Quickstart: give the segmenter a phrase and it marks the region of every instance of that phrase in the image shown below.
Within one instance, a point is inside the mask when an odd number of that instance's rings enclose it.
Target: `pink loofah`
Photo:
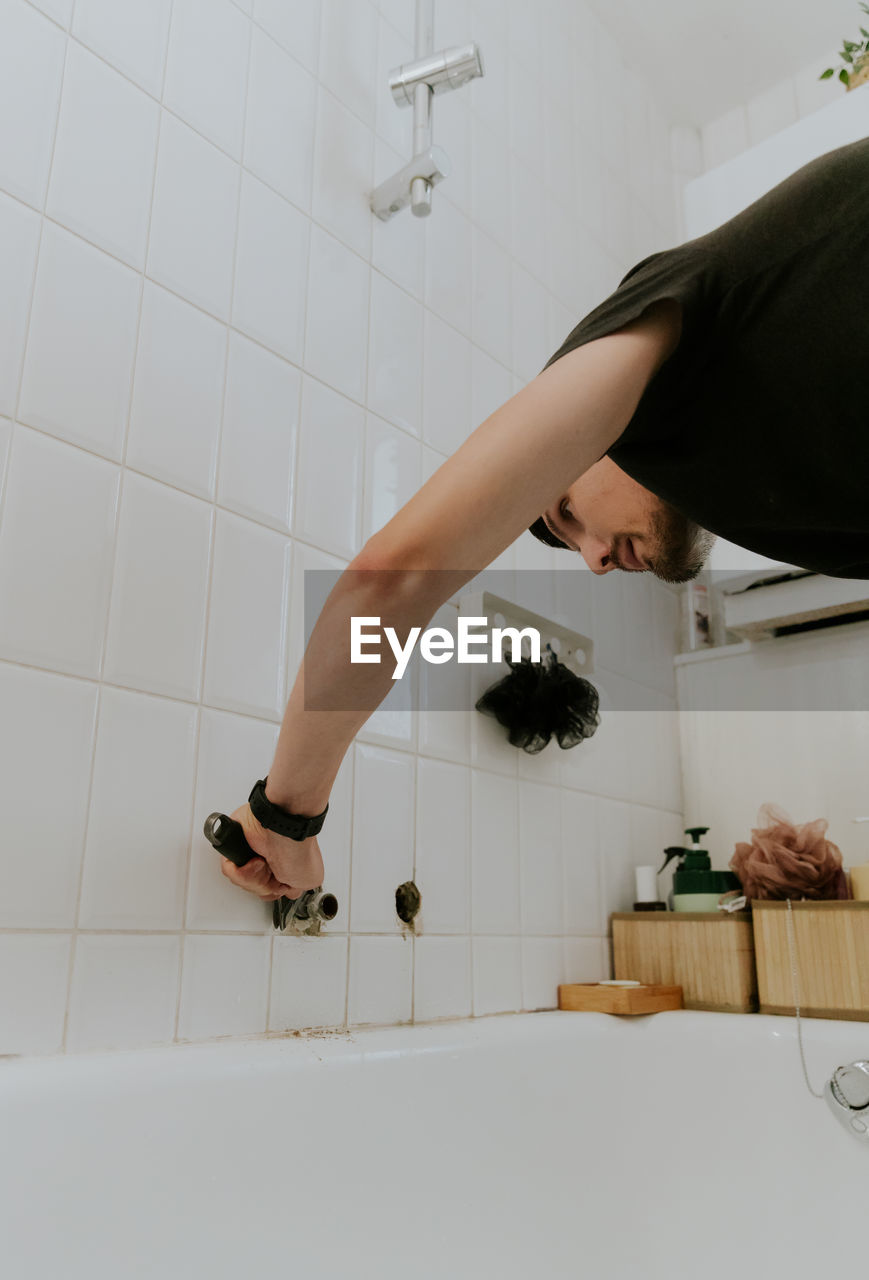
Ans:
[[[771,804],[764,804],[759,813],[759,826],[752,830],[752,843],[737,843],[730,864],[749,899],[846,899],[850,897],[839,848],[825,837],[828,825],[826,820],[820,819],[798,826],[792,823],[786,814]]]

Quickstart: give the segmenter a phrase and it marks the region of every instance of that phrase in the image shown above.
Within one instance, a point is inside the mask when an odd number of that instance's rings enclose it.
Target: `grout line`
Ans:
[[[84,879],[88,834],[90,828],[97,749],[102,705],[102,686],[98,684],[94,712],[90,767],[87,790],[87,797],[75,896],[74,923],[70,931],[71,937],[70,960],[65,1001],[63,1029],[61,1041],[61,1052],[66,1052],[71,1001],[71,995],[78,951],[78,942],[82,892]]]

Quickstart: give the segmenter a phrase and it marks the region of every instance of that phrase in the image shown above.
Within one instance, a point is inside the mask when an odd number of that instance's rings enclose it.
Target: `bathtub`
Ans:
[[[0,1060],[0,1259],[9,1280],[250,1277],[433,1278],[588,1277],[592,1280],[717,1280],[774,1275],[785,1280],[865,1272],[869,1155],[804,1088],[792,1019],[683,1012],[631,1019],[553,1012],[330,1035],[225,1041],[140,1051]],[[804,1027],[809,1068],[817,1088],[839,1063],[869,1056],[869,1024],[812,1021]]]

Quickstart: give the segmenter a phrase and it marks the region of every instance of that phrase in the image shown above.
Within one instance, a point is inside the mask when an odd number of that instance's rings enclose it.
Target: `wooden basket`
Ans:
[[[636,980],[643,983],[682,986],[684,1008],[731,1012],[755,1012],[758,1004],[751,917],[748,912],[725,914],[662,912],[613,913],[612,926],[615,977]]]
[[[869,1021],[869,901],[823,901],[819,902],[792,902],[794,947],[796,951],[800,1013],[810,1017]],[[787,927],[787,904],[783,901],[753,901],[752,908],[761,1013],[794,1015],[793,982]]]

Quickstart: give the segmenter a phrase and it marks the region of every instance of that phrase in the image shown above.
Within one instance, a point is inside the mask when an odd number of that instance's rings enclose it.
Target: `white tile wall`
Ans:
[[[30,429],[19,426],[14,437],[9,466],[9,482],[0,537],[0,656],[85,676],[99,676],[109,598],[120,471],[115,465]]]
[[[15,128],[5,128],[0,139],[0,186],[5,192],[38,208],[42,207],[48,180],[63,73],[66,41],[61,31],[23,0],[5,0],[2,11],[2,40],[0,44],[0,119],[15,122]]]
[[[159,98],[162,88],[172,0],[151,0],[145,5],[139,0],[78,0],[75,6],[72,30],[75,37],[152,95]]]
[[[80,45],[72,43],[68,52],[46,212],[60,223],[141,271],[144,264],[160,113],[158,103]]]
[[[127,465],[203,498],[213,498],[221,407],[225,377],[226,335],[224,327],[208,315],[158,286],[146,281],[142,309],[126,459]]]
[[[314,127],[317,87],[315,79],[266,32],[254,27],[252,33],[251,58],[244,145],[244,164],[252,173],[302,210],[310,210],[314,151]]]
[[[131,472],[125,478],[121,507],[104,676],[111,682],[196,701],[200,690],[206,597],[213,517],[210,505]]]
[[[598,609],[576,575],[532,576],[527,597],[595,635],[605,718],[596,737],[574,750],[521,758],[492,720],[463,711],[407,711],[407,683],[373,716],[339,770],[320,844],[339,912],[320,938],[272,937],[269,906],[231,887],[201,829],[208,812],[235,809],[269,768],[285,699],[302,658],[305,569],[344,566],[479,424],[538,370],[580,316],[596,305],[633,263],[675,236],[674,179],[697,159],[697,134],[671,136],[647,83],[627,72],[612,88],[600,67],[618,68],[618,46],[587,6],[437,0],[437,45],[481,41],[487,78],[435,103],[435,138],[452,160],[429,219],[373,220],[368,192],[409,158],[411,114],[393,106],[385,75],[413,53],[413,0],[39,0],[0,1],[0,117],[15,123],[0,136],[0,794],[15,857],[0,860],[0,1052],[54,1053],[323,1026],[377,1024],[553,1007],[558,980],[594,979],[608,973],[607,913],[631,897],[633,863],[652,860],[682,827],[672,670],[674,593],[633,601],[617,587]],[[468,709],[481,691],[479,673],[455,666],[421,673]],[[552,568],[558,558],[523,536],[498,567]],[[397,920],[394,889],[413,876],[423,893],[415,932]],[[758,102],[740,115],[745,140],[765,109]],[[615,694],[651,710],[612,713]],[[628,611],[649,638],[638,658]],[[435,621],[455,623],[453,603]],[[799,111],[809,91],[794,82]]]
[[[309,237],[309,221],[292,206],[250,175],[244,173],[242,181],[232,315],[234,325],[249,336],[297,365],[302,362]]]
[[[270,718],[280,718],[285,703],[284,677],[291,552],[290,538],[235,515],[219,510],[216,521],[203,698],[209,705]]]
[[[18,411],[21,420],[115,460],[121,460],[129,403],[142,279],[121,263],[48,222],[43,229]]]
[[[182,923],[196,750],[197,712],[192,705],[109,687],[101,695],[78,924],[87,929],[177,930]]]
[[[244,129],[244,116],[250,24],[230,0],[174,0],[172,13],[164,91],[165,104],[236,160],[240,159]]]
[[[166,111],[162,117],[149,246],[148,275],[223,320],[229,317],[237,216],[238,168],[227,156]]]
[[[15,411],[39,239],[39,219],[32,211],[16,201],[0,195],[0,295],[5,300],[0,316],[0,412],[12,415]]]
[[[289,533],[292,518],[293,488],[301,390],[301,375],[297,369],[241,335],[232,332],[230,336],[221,441],[221,457],[218,493],[220,505]]]

